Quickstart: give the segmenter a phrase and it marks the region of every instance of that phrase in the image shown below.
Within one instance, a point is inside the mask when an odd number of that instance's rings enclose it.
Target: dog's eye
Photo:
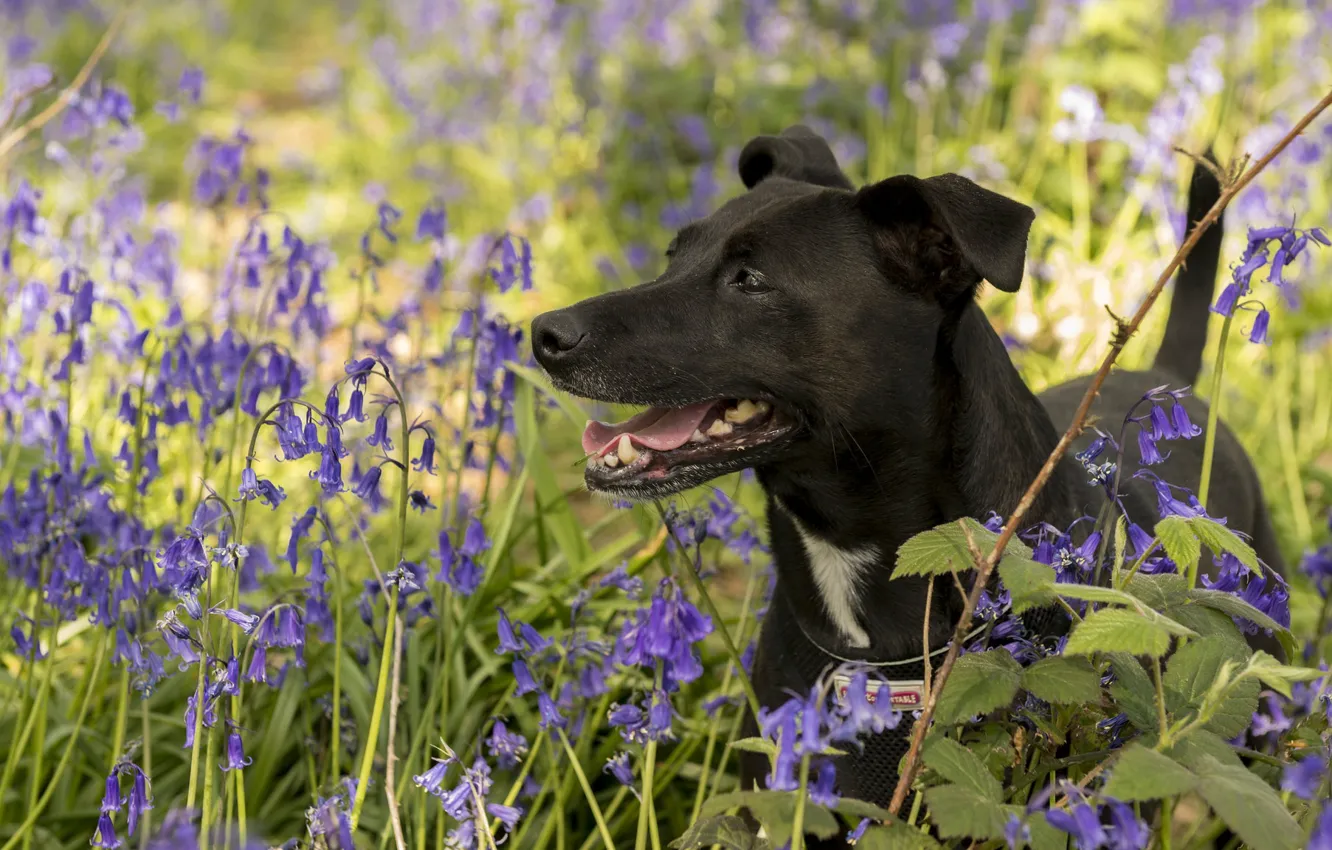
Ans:
[[[747,294],[757,294],[769,292],[771,288],[760,273],[750,269],[740,269],[731,283],[735,288]]]

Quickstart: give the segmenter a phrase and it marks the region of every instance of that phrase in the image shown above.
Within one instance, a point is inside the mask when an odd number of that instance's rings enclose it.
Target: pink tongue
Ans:
[[[593,420],[588,422],[582,438],[583,451],[588,455],[601,454],[613,448],[621,434],[629,434],[633,445],[663,451],[678,448],[686,443],[716,402],[704,402],[687,407],[676,409],[650,408],[622,423],[611,424]]]

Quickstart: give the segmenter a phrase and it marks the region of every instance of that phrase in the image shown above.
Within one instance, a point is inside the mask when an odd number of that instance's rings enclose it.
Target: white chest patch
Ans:
[[[879,553],[874,547],[852,550],[839,548],[813,535],[788,511],[787,514],[798,532],[811,565],[812,573],[830,620],[850,645],[857,648],[868,648],[870,642],[867,634],[859,622],[859,586],[864,573],[878,558]]]

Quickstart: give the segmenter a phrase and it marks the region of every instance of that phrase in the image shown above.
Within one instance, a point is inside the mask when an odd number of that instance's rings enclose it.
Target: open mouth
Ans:
[[[651,407],[622,423],[588,422],[581,443],[588,457],[585,478],[590,489],[631,496],[662,495],[694,486],[719,475],[753,465],[794,432],[794,425],[766,400],[720,399],[678,408]]]

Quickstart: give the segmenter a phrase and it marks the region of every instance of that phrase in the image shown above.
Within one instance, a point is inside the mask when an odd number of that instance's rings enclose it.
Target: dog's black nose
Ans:
[[[532,327],[533,351],[540,364],[547,367],[570,353],[586,338],[586,334],[574,315],[567,310],[559,310],[540,315],[533,320]]]

